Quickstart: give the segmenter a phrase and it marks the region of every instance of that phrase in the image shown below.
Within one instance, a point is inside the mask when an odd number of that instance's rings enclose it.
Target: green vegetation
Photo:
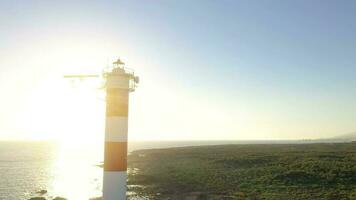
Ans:
[[[230,145],[177,148],[135,151],[129,157],[129,167],[140,169],[135,173],[129,175],[129,184],[147,186],[136,192],[148,193],[152,199],[314,199],[356,199],[356,143],[340,143],[338,144],[297,144],[269,145]]]

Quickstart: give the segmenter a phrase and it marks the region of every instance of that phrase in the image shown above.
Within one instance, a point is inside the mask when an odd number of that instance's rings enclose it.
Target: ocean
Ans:
[[[44,196],[51,199],[57,196],[65,197],[70,200],[87,200],[90,198],[101,196],[102,180],[102,169],[96,166],[103,161],[103,148],[102,144],[61,144],[50,142],[0,142],[0,200],[26,200],[32,197],[39,196],[38,191],[43,190],[49,191]],[[159,142],[152,141],[148,142],[129,142],[129,152],[140,149],[164,148],[190,146],[208,145],[231,144],[266,143],[291,143],[286,141],[273,142],[267,141],[182,141]],[[134,199],[140,199],[139,197]]]

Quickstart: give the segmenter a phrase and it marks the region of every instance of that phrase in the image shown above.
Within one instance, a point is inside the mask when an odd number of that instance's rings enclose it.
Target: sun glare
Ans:
[[[65,80],[57,79],[57,81],[52,80],[48,80],[41,84],[36,90],[32,91],[26,109],[22,115],[23,129],[29,131],[29,139],[44,140],[54,140],[69,143],[78,143],[101,140],[103,136],[104,118],[104,91],[98,89],[99,85],[98,81],[84,81],[73,83],[69,80]]]
[[[108,43],[97,42],[100,38],[93,37],[89,42],[87,38],[77,37],[68,37],[64,36],[60,38],[44,38],[34,44],[28,44],[34,48],[29,49],[25,48],[22,53],[26,56],[20,59],[26,60],[26,67],[19,71],[14,71],[13,76],[15,87],[18,91],[14,92],[12,99],[24,99],[20,105],[15,101],[10,105],[17,118],[18,126],[11,128],[17,131],[10,137],[22,140],[53,140],[68,143],[86,142],[103,140],[104,134],[104,127],[105,91],[100,89],[103,85],[103,80],[99,79],[90,79],[81,81],[77,80],[64,79],[63,76],[67,74],[87,74],[100,73],[108,64],[112,57],[117,56],[117,49],[114,42]],[[19,58],[14,57],[13,60],[19,60]],[[21,96],[18,94],[25,94]]]

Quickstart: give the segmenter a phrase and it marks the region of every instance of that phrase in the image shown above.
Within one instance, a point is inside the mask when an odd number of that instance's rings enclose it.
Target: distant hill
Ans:
[[[351,141],[356,141],[356,132],[352,132],[352,133],[345,134],[340,136],[335,137],[334,139],[346,140]]]

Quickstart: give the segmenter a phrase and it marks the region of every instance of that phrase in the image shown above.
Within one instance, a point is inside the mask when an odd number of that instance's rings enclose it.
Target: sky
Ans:
[[[315,139],[332,137],[356,131],[356,76],[356,2],[351,0],[336,1],[332,0],[247,0],[202,0],[106,1],[78,1],[0,0],[0,140],[62,140],[67,141],[102,140],[104,133],[104,120],[105,96],[102,79],[72,82],[62,78],[66,74],[86,74],[99,73],[119,56],[141,79],[140,85],[130,97],[129,140],[262,140],[285,139]]]

